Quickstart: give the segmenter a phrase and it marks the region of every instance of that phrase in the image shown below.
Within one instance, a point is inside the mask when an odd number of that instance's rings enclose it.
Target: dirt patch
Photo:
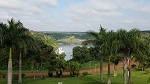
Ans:
[[[36,73],[28,72],[26,74],[25,72],[25,77],[38,76],[48,76],[48,73],[44,72],[40,73]],[[94,68],[92,69],[84,70],[80,70],[80,73],[85,72],[93,73],[98,72],[100,72],[100,68]],[[122,68],[123,67],[123,63],[121,61],[117,66],[117,68]],[[103,69],[103,71],[107,71],[108,70],[108,66],[104,66]],[[114,69],[114,65],[112,63],[110,66],[111,71],[112,70]],[[63,72],[64,75],[68,75],[70,73],[68,72]],[[137,64],[135,62],[131,62],[131,66],[133,64]],[[55,76],[55,73],[54,74]]]

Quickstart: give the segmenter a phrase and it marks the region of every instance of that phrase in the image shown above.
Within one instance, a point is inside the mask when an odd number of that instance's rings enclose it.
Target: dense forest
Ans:
[[[46,31],[38,31],[36,32],[41,32],[46,34],[47,35],[51,36],[57,39],[58,40],[72,37],[80,39],[89,39],[88,34],[87,36],[86,32],[60,32]],[[140,32],[145,33],[150,34],[150,30],[147,30],[143,31]]]
[[[88,39],[88,35],[87,37],[86,32],[57,32],[43,31],[39,31],[42,32],[48,35],[55,37],[57,39],[61,39],[68,38],[74,36],[75,38],[84,39]]]

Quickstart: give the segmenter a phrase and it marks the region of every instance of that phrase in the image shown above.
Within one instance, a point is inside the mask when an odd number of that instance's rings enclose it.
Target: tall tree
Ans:
[[[149,52],[150,48],[150,34],[143,34],[141,37],[139,44],[139,48],[137,53],[135,54],[137,55],[134,55],[135,60],[138,61],[140,66],[138,66],[142,68],[142,70],[143,72],[145,68],[150,67],[149,64],[150,66],[150,56],[149,58],[150,54],[150,50]]]
[[[105,49],[106,49],[106,53],[108,57],[108,79],[107,84],[111,84],[110,75],[110,58],[114,57],[117,53],[119,46],[119,42],[116,37],[117,36],[116,32],[112,31],[106,32],[107,35],[105,37],[106,41],[104,45],[106,46]]]
[[[18,35],[21,37],[17,39],[19,39],[17,45],[15,46],[19,49],[17,50],[21,50],[19,52],[19,74],[18,83],[22,83],[22,52],[26,50],[27,46],[31,46],[31,45],[34,41],[31,35],[30,34],[29,30],[25,28],[21,22],[19,21],[18,20],[19,26],[18,30],[22,33]]]
[[[129,75],[128,80],[128,84],[132,84],[132,76],[131,63],[133,54],[137,53],[139,48],[140,43],[139,45],[139,43],[141,38],[141,34],[139,30],[137,29],[133,29],[129,31],[129,35],[130,39],[129,37],[129,43],[131,43],[129,47],[128,45],[129,49],[129,53],[128,60],[128,69]]]
[[[123,60],[123,72],[124,84],[126,84],[126,71],[127,67],[126,62],[127,64],[126,60],[127,62],[128,48],[129,43],[127,39],[128,39],[128,35],[126,34],[128,34],[126,30],[121,29],[117,31],[117,38],[120,42],[121,46],[120,45],[119,51],[121,54],[122,52],[124,57]]]
[[[106,47],[105,42],[106,44],[106,38],[105,37],[107,36],[106,31],[106,29],[105,29],[100,26],[100,29],[98,33],[93,31],[91,31],[87,32],[88,36],[92,38],[88,40],[87,39],[84,43],[83,41],[83,44],[92,44],[99,49],[99,52],[98,52],[100,56],[100,82],[103,83],[104,82],[103,77],[103,56],[106,56]]]
[[[117,37],[120,42],[121,46],[120,45],[119,50],[122,54],[123,52],[124,58],[123,67],[123,71],[124,75],[123,73],[124,77],[124,84],[126,84],[126,72],[128,67],[129,75],[129,78],[128,83],[131,84],[132,82],[131,67],[130,63],[132,54],[137,52],[137,50],[139,46],[140,33],[139,30],[135,29],[133,29],[128,32],[126,30],[120,29],[119,31],[118,29],[117,36]],[[128,66],[127,68],[127,63],[129,66],[129,68]]]
[[[107,34],[107,36],[105,38],[107,39],[105,44],[107,47],[108,63],[108,79],[107,84],[111,84],[110,75],[110,58],[111,58],[113,54],[113,50],[114,50],[116,46],[114,46],[116,43],[115,38],[115,34],[116,36],[115,32],[111,31],[110,30]]]
[[[14,19],[12,19],[8,21],[8,26],[7,24],[4,32],[3,35],[3,44],[7,47],[9,47],[9,51],[10,49],[9,54],[8,69],[8,79],[7,84],[12,84],[12,55],[13,49],[12,48],[17,46],[18,44],[18,42],[20,42],[22,37],[24,33],[24,31],[22,31],[23,29],[21,26],[21,25],[20,21],[14,21]]]

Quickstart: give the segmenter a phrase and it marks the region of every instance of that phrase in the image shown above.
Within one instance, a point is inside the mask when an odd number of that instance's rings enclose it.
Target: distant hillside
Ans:
[[[45,31],[41,31],[44,33],[51,36],[55,37],[57,39],[61,39],[68,38],[72,37],[80,39],[87,39],[88,37],[86,34],[86,32],[55,32]]]
[[[141,32],[150,34],[150,30],[144,30],[146,31],[141,31]]]
[[[42,39],[45,44],[55,47],[53,48],[56,49],[58,48],[58,41],[53,37],[45,34],[41,32],[36,32],[32,31],[32,36],[33,34],[34,38],[38,39]]]
[[[75,38],[74,36],[70,36],[72,37],[68,37],[57,40],[60,42],[67,43],[80,43],[86,40],[84,39]]]

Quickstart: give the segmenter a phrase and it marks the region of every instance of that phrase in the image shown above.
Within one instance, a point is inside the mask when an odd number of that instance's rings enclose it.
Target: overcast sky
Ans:
[[[150,0],[0,0],[0,22],[4,22],[5,23],[12,18],[16,19],[14,20],[19,20],[23,23],[25,27],[35,31],[86,31],[90,30],[97,31],[99,30],[99,26],[100,24],[105,28],[108,30],[116,30],[122,28],[129,30],[133,28],[138,28],[141,30],[150,30]]]

